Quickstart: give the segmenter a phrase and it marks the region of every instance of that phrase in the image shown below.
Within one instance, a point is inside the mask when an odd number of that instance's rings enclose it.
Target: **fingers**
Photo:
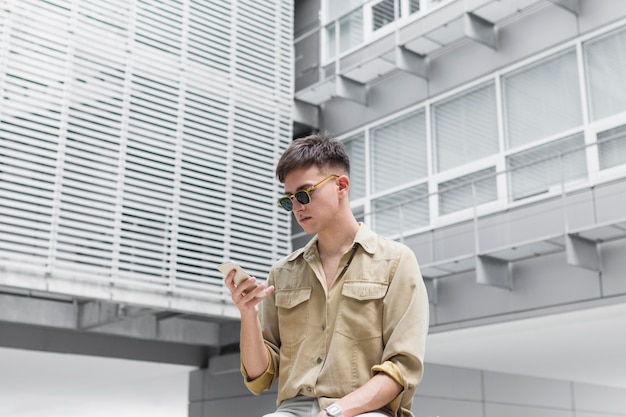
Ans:
[[[273,292],[274,286],[267,287],[262,283],[258,283],[255,277],[251,277],[237,285],[234,282],[234,278],[236,274],[235,270],[230,271],[225,278],[225,284],[231,293],[233,302],[239,307],[243,307],[245,304],[248,307],[255,306],[259,303],[268,295]]]

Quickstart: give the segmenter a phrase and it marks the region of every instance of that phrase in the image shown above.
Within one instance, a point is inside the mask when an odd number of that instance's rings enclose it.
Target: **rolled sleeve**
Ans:
[[[401,415],[400,408],[409,409],[417,387],[423,376],[423,367],[425,340],[429,323],[429,304],[425,286],[417,262],[413,253],[407,250],[401,256],[394,272],[386,299],[385,316],[383,324],[385,339],[385,347],[381,364],[371,367],[372,372],[383,372],[388,375],[403,387],[403,391],[389,404],[395,415]]]
[[[403,394],[407,388],[407,383],[402,374],[396,365],[389,361],[387,361],[382,364],[373,366],[371,370],[372,377],[373,376],[379,373],[384,373],[394,380],[396,382],[403,387],[402,391],[387,405],[393,411],[394,415],[398,415],[398,411],[401,407]]]
[[[270,351],[269,357],[269,361],[267,369],[258,377],[254,379],[250,379],[244,366],[241,362],[240,367],[241,372],[244,377],[244,383],[251,393],[258,396],[264,391],[270,388],[274,380],[275,369],[272,356]]]

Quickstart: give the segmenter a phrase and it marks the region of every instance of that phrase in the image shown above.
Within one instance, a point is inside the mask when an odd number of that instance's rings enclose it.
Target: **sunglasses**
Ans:
[[[293,203],[292,199],[294,198],[301,204],[306,205],[311,202],[311,197],[310,192],[330,179],[340,177],[334,174],[323,179],[317,183],[312,186],[305,189],[296,191],[295,193],[290,195],[286,195],[278,199],[277,204],[279,205],[287,211],[293,211]]]

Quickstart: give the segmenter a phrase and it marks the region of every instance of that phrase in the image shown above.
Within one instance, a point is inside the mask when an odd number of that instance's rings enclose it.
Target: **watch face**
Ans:
[[[337,404],[333,404],[328,407],[325,410],[327,413],[328,414],[334,417],[338,417],[341,416],[341,409]]]

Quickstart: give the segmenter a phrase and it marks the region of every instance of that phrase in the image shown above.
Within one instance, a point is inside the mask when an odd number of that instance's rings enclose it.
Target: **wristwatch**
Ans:
[[[325,411],[329,416],[334,417],[342,417],[342,412],[341,407],[337,404],[333,404],[324,409],[326,410]]]

